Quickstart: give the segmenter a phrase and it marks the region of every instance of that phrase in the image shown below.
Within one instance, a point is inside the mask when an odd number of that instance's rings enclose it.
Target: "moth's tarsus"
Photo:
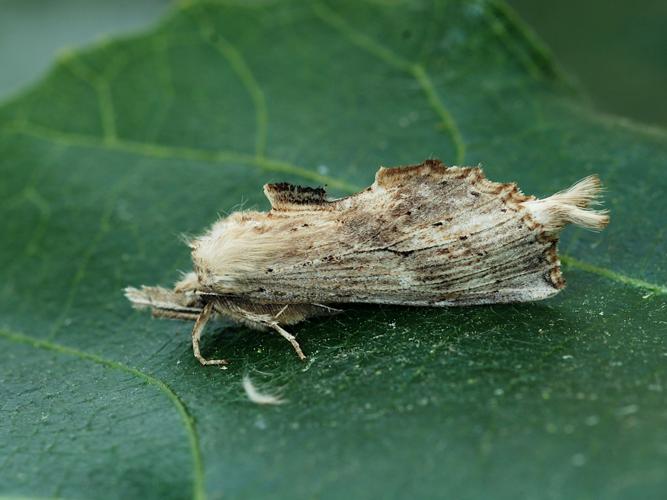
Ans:
[[[598,203],[598,199],[601,192],[601,186],[600,179],[593,174],[581,180],[571,187],[542,200],[531,200],[524,204],[535,220],[544,226],[545,231],[552,233],[561,231],[566,224],[573,224],[593,230],[601,230],[608,224],[609,220],[608,210],[594,210],[589,207]]]
[[[543,199],[524,195],[516,185],[490,182],[479,167],[446,167],[437,160],[427,160],[421,164],[399,168],[380,168],[372,186],[357,194],[336,200],[328,200],[322,188],[299,187],[284,183],[266,185],[263,189],[273,208],[268,212],[239,211],[217,221],[205,234],[189,242],[195,271],[187,274],[170,290],[160,287],[126,288],[126,297],[138,308],[150,308],[155,316],[193,320],[192,343],[195,356],[204,366],[226,364],[225,360],[203,358],[199,342],[207,321],[216,313],[258,330],[275,331],[290,342],[300,359],[306,359],[295,337],[284,328],[308,318],[340,313],[333,305],[356,302],[427,306],[451,306],[533,301],[549,298],[565,286],[556,249],[560,231],[569,223],[594,230],[603,228],[609,221],[608,212],[589,208],[596,203],[602,188],[596,175],[585,178],[570,188]]]

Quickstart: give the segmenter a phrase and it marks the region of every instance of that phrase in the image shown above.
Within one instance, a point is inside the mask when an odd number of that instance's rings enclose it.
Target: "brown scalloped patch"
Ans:
[[[522,212],[521,222],[534,234],[536,242],[546,246],[543,253],[545,259],[550,266],[548,271],[545,275],[545,280],[549,282],[554,288],[561,289],[565,287],[565,281],[563,277],[557,252],[558,237],[545,233],[543,225],[536,221],[521,203],[534,199],[536,197],[523,195],[514,183],[501,184],[502,190],[497,192],[497,185],[493,187],[492,193],[500,194],[503,189],[508,189],[507,193],[502,196],[502,200],[505,205],[513,210]],[[489,181],[486,181],[490,184],[496,184]]]
[[[375,181],[376,185],[387,188],[393,187],[398,185],[402,182],[412,180],[416,177],[431,176],[434,174],[439,175],[446,173],[448,169],[440,160],[434,159],[429,159],[419,164],[395,167],[381,167],[376,174]]]
[[[543,225],[534,220],[532,216],[526,211],[522,217],[521,221],[534,233],[536,242],[545,246],[543,253],[544,258],[550,266],[548,273],[545,274],[545,280],[551,283],[557,289],[561,289],[565,287],[565,281],[563,277],[557,252],[558,237],[551,235],[545,233]],[[521,207],[523,211],[526,208]]]

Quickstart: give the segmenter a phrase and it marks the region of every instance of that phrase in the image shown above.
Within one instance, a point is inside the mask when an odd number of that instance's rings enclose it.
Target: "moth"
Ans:
[[[488,181],[480,168],[445,167],[439,160],[426,160],[422,164],[393,168],[380,168],[371,187],[350,196],[328,200],[323,188],[302,187],[284,183],[264,185],[264,192],[271,204],[269,212],[239,211],[217,221],[206,233],[189,241],[194,270],[181,278],[172,289],[157,287],[126,288],[125,294],[136,308],[150,308],[154,316],[194,321],[192,344],[195,357],[203,365],[226,365],[225,359],[207,359],[200,353],[200,337],[209,319],[216,313],[258,330],[273,330],[290,342],[300,359],[306,359],[295,337],[283,327],[314,317],[335,314],[342,303],[364,303],[443,307],[533,301],[551,297],[565,286],[556,249],[560,232],[568,223],[592,229],[602,229],[610,221],[606,211],[588,208],[597,201],[601,188],[598,176],[587,177],[568,189],[544,199],[523,195],[515,184]]]

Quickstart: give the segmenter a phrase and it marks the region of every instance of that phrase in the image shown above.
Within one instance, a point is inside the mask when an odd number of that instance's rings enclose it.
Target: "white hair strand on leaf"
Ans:
[[[286,400],[279,396],[259,392],[259,391],[255,386],[250,378],[247,374],[243,376],[242,385],[247,396],[250,401],[256,404],[263,405],[280,405],[286,403]]]

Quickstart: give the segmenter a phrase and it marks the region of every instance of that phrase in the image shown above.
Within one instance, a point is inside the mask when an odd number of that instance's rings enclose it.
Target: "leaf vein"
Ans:
[[[187,434],[193,465],[193,499],[202,500],[206,497],[204,486],[204,473],[199,438],[195,426],[194,419],[180,397],[163,381],[138,369],[104,357],[69,347],[61,344],[35,338],[31,336],[0,328],[0,336],[10,341],[27,345],[37,349],[47,350],[92,362],[105,367],[127,373],[142,380],[149,385],[153,386],[166,395],[178,412]]]
[[[340,16],[321,2],[316,2],[312,7],[315,13],[321,20],[344,36],[348,41],[384,61],[391,66],[408,74],[417,81],[429,105],[440,119],[443,130],[447,132],[451,139],[454,146],[456,163],[460,165],[464,164],[466,147],[461,131],[453,115],[447,108],[437,92],[431,78],[423,65],[419,63],[414,63],[399,56],[370,37],[356,30]]]
[[[68,53],[63,61],[65,67],[69,68],[72,74],[92,87],[96,97],[100,114],[100,123],[102,130],[104,140],[109,143],[113,143],[117,138],[115,111],[109,83],[105,75],[98,75],[87,67],[79,58],[75,53]]]
[[[54,322],[48,337],[49,340],[55,338],[65,322],[73,304],[79,287],[85,276],[87,268],[99,244],[103,238],[111,229],[110,223],[116,203],[118,197],[122,188],[134,174],[124,176],[112,189],[110,197],[102,212],[96,233],[90,241],[80,258],[79,264],[70,284],[61,312]]]
[[[105,142],[97,136],[64,132],[33,124],[28,124],[21,122],[15,126],[4,128],[5,132],[22,134],[70,147],[86,147],[128,153],[152,158],[165,159],[179,159],[221,164],[223,165],[232,162],[243,165],[253,166],[268,172],[277,172],[295,175],[314,182],[327,185],[336,189],[349,192],[356,191],[358,187],[347,182],[305,168],[286,161],[225,150],[210,150],[188,147],[170,146],[154,143],[118,139],[112,143]]]
[[[267,142],[268,114],[265,95],[243,55],[233,44],[218,33],[208,18],[202,16],[196,10],[196,21],[199,25],[202,38],[224,57],[236,74],[251,98],[255,111],[256,128],[255,149],[256,156],[260,158],[264,157]]]

